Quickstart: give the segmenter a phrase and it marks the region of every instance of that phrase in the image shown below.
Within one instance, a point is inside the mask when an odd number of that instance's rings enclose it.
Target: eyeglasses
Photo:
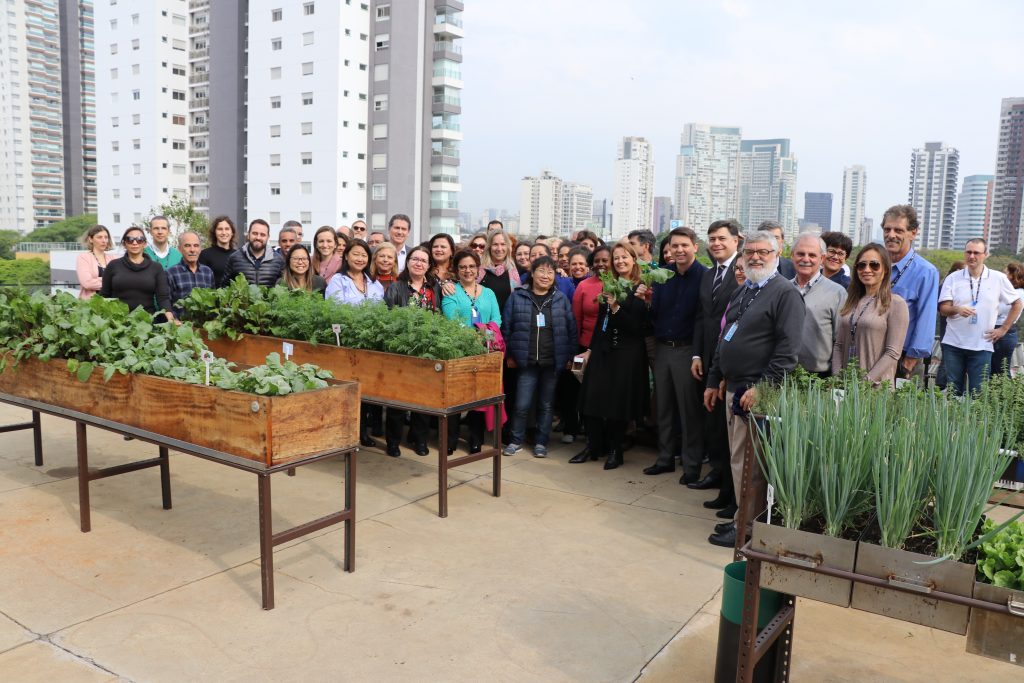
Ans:
[[[422,258],[412,258],[407,260],[407,262],[411,264],[412,263],[429,264],[429,260]]]
[[[143,236],[132,236],[130,237],[125,237],[123,241],[127,244],[145,244],[148,240]]]
[[[837,257],[843,260],[847,257],[847,253],[843,250],[832,248],[826,250],[826,255]]]
[[[476,270],[478,267],[474,264],[471,264],[467,265],[459,265],[458,268],[459,271],[467,271]]]
[[[766,258],[776,250],[766,249],[743,249],[743,255],[748,258],[755,256],[755,255],[761,258]]]
[[[472,249],[477,250],[483,250],[487,247],[485,243],[473,243],[470,245]]]
[[[291,258],[291,263],[296,264],[307,264],[309,263],[309,259],[305,258],[293,258],[292,260]]]
[[[857,263],[855,267],[858,272],[861,272],[869,268],[874,272],[877,272],[881,270],[882,264],[878,261],[871,260],[873,261],[861,261]]]
[[[351,230],[354,232],[366,232],[367,228],[364,226],[351,226]]]

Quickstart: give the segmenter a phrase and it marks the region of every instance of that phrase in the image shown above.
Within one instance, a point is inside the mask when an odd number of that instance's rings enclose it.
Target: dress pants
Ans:
[[[741,498],[741,491],[744,459],[746,451],[754,449],[756,440],[752,425],[747,418],[734,415],[732,409],[734,392],[726,391],[725,406],[727,418],[729,443],[731,455],[730,462],[735,494],[738,506],[745,511],[745,518],[749,529],[755,516],[761,512],[766,506],[767,483],[758,460],[754,460],[752,471],[751,486],[745,499]]]
[[[663,343],[658,343],[654,360],[654,378],[657,397],[658,453],[656,464],[666,467],[673,467],[676,454],[681,454],[683,473],[693,479],[699,477],[704,451],[704,418],[706,412],[702,404],[702,385],[695,380],[690,371],[692,345],[669,346]]]

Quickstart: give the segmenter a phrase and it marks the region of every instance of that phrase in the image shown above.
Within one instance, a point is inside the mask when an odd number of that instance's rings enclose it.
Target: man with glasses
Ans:
[[[826,246],[826,252],[822,264],[822,271],[826,278],[846,288],[850,285],[851,278],[845,268],[846,262],[853,250],[853,243],[850,237],[840,232],[825,232],[820,235]]]
[[[149,219],[149,231],[152,243],[144,249],[144,253],[151,259],[161,265],[165,270],[174,265],[181,262],[182,258],[181,252],[169,243],[170,230],[169,221],[165,216],[159,215]]]
[[[411,227],[411,220],[406,214],[395,214],[390,219],[388,225],[388,240],[394,245],[397,255],[397,272],[402,272],[405,267],[406,256],[407,252],[406,241],[409,235]]]
[[[921,360],[930,357],[935,334],[939,284],[938,270],[914,250],[913,243],[918,234],[919,224],[916,210],[910,205],[894,205],[885,212],[882,219],[884,244],[892,263],[892,292],[900,296],[906,301],[909,311],[909,326],[900,361],[897,367],[896,378],[907,378],[913,373]]]
[[[827,278],[821,268],[826,251],[825,242],[815,234],[805,233],[797,238],[792,251],[792,262],[796,270],[796,276],[792,281],[800,293],[806,308],[804,328],[798,357],[799,363],[806,371],[824,378],[830,376],[833,350],[840,317],[839,312],[847,298],[847,292],[841,286]]]
[[[366,241],[368,236],[368,229],[366,223],[361,219],[353,222],[351,226],[351,237],[355,239],[360,239]]]
[[[725,317],[722,335],[708,374],[708,382],[704,394],[704,406],[710,412],[723,399],[727,414],[731,470],[739,511],[748,526],[765,505],[766,481],[759,465],[753,462],[751,486],[745,499],[740,497],[745,453],[754,446],[747,417],[757,398],[755,385],[762,380],[780,382],[797,364],[800,338],[804,328],[805,306],[798,290],[778,273],[779,246],[772,232],[757,231],[747,237],[742,249],[746,281],[731,299]],[[719,524],[709,539],[710,544],[733,548],[746,529],[737,529],[735,522]]]
[[[987,241],[979,238],[967,241],[964,252],[966,267],[947,276],[942,284],[939,300],[939,313],[948,319],[941,342],[942,354],[948,378],[958,396],[962,396],[966,389],[972,393],[977,392],[983,379],[988,375],[994,343],[1006,335],[1016,322],[1024,305],[1009,279],[1001,272],[991,270],[984,265],[988,255]],[[1002,325],[995,326],[999,304],[1009,305],[1010,309]]]
[[[384,233],[380,231],[374,231],[369,234],[367,241],[368,245],[372,250],[382,244],[386,241],[386,237]]]

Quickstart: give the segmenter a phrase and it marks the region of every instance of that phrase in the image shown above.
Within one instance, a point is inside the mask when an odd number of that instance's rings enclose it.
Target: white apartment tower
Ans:
[[[622,236],[635,229],[651,230],[653,217],[654,175],[653,150],[651,144],[643,137],[625,137],[619,143],[614,172],[613,226],[614,234]]]
[[[590,185],[566,181],[563,185],[562,216],[560,236],[570,237],[578,231],[586,230],[592,221],[593,201],[593,191]]]
[[[97,160],[99,222],[107,226],[117,240],[129,226],[144,224],[154,210],[174,196],[186,196],[188,192],[188,8],[187,3],[164,0],[160,2],[100,2],[95,5]]]
[[[958,149],[947,147],[941,142],[927,142],[923,148],[914,149],[911,158],[908,201],[917,212],[921,227],[915,245],[927,249],[950,249],[953,245],[959,161]]]
[[[687,123],[681,136],[680,152],[677,157],[674,202],[675,217],[684,225],[692,228],[701,234],[712,221],[738,217],[739,173],[739,156],[741,141],[741,127],[691,123]]]
[[[769,139],[765,140],[742,140],[740,147],[739,211],[738,216],[740,223],[751,230],[767,219],[782,224],[786,241],[792,243],[798,231],[798,225],[795,208],[797,160],[790,152],[790,139]]]
[[[63,157],[62,99],[59,10],[57,0],[22,0],[7,3],[7,28],[0,33],[0,229],[12,229],[23,233],[63,219],[65,207]]]
[[[367,79],[369,52],[369,10],[367,4],[322,0],[298,2],[270,1],[250,2],[248,17],[247,217],[267,219],[273,236],[283,222],[294,218],[306,225],[341,225],[365,217],[368,100]]]
[[[995,175],[970,175],[963,178],[962,189],[958,198],[953,242],[950,248],[963,249],[968,240],[979,238],[989,239],[990,225],[992,210]]]
[[[97,170],[95,116],[95,61],[93,0],[60,0],[60,20],[63,138],[65,214],[69,216],[96,212],[96,174]]]
[[[867,176],[865,167],[861,165],[853,165],[844,168],[841,210],[838,231],[848,236],[856,244],[860,244],[860,229],[865,217]]]
[[[993,191],[991,225],[991,244],[1009,249],[1016,254],[1024,247],[1024,97],[1003,98],[1001,102]]]
[[[524,235],[562,235],[564,188],[563,180],[545,169],[538,177],[523,177],[521,184],[521,193],[519,223],[520,233]]]

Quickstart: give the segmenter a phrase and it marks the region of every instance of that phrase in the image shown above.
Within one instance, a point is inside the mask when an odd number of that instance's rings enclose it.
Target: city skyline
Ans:
[[[651,2],[625,6],[607,1],[548,3],[530,0],[514,3],[515,23],[507,21],[512,5],[498,0],[473,6],[465,18],[474,28],[466,40],[463,190],[460,209],[476,215],[488,207],[515,207],[519,179],[544,167],[592,185],[595,198],[614,195],[610,166],[618,141],[627,134],[650,139],[657,161],[655,195],[675,196],[673,163],[686,122],[719,122],[742,127],[744,139],[788,137],[799,155],[796,216],[802,218],[804,191],[830,192],[841,198],[844,167],[863,164],[872,175],[865,213],[878,225],[884,209],[907,200],[907,158],[925,140],[945,140],[960,150],[961,176],[994,173],[1001,99],[1020,94],[1013,89],[1021,82],[1013,26],[1024,17],[1024,8],[1005,2],[985,6],[984,12],[964,14],[953,2],[932,3],[926,16],[918,8],[871,2],[849,8],[800,3],[782,7],[730,1],[711,4]],[[809,81],[816,86],[815,107],[795,95]],[[680,42],[678,28],[700,24]],[[771,49],[763,36],[770,36],[786,49]],[[516,93],[515,105],[502,106],[508,93]],[[827,41],[808,42],[807,37],[826,35]],[[685,86],[677,86],[677,74],[686,74]],[[564,41],[569,26],[576,40]]]

